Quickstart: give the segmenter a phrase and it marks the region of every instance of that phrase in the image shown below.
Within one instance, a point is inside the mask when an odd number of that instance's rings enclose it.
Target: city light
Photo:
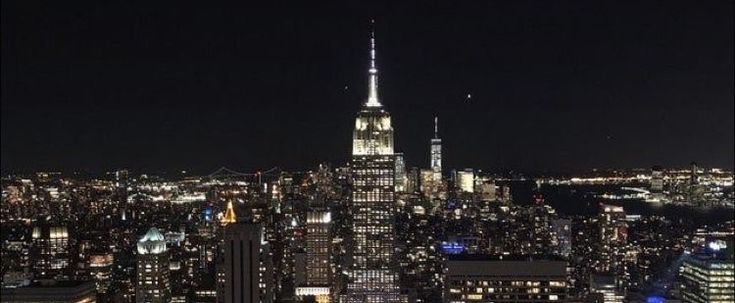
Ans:
[[[735,175],[732,162],[733,114],[733,1],[601,3],[482,1],[439,5],[278,3],[219,7],[212,3],[36,2],[6,0],[2,4],[2,159],[0,221],[0,302],[231,303],[440,303],[585,302],[606,303],[735,302]]]

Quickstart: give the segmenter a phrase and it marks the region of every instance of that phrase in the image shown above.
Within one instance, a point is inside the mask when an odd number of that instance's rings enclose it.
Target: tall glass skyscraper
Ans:
[[[353,148],[351,165],[353,178],[353,185],[351,197],[353,218],[353,236],[354,240],[353,263],[350,269],[350,281],[346,294],[340,297],[340,302],[400,302],[401,298],[398,283],[398,275],[394,270],[394,264],[395,176],[395,158],[390,114],[384,110],[378,98],[378,80],[376,62],[375,40],[373,33],[370,40],[369,91],[367,101],[357,116],[353,136]]]
[[[430,141],[430,167],[434,174],[434,180],[435,184],[439,184],[441,182],[442,172],[442,159],[441,140],[438,135],[438,117],[435,117],[434,122],[434,137]]]

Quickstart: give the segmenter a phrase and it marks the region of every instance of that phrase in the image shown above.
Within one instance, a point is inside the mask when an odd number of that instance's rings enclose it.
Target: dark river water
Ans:
[[[509,183],[515,204],[526,205],[531,203],[533,194],[539,192],[544,196],[546,204],[554,208],[562,215],[594,215],[598,213],[600,203],[623,206],[627,214],[634,215],[661,215],[673,219],[683,218],[701,224],[715,224],[735,219],[735,214],[732,209],[720,208],[699,208],[659,204],[636,200],[607,200],[596,197],[596,194],[615,191],[625,185],[543,185],[537,190],[534,182],[525,182],[515,181]]]

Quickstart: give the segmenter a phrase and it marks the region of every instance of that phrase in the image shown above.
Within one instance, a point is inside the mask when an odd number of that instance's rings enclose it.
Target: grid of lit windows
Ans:
[[[680,272],[683,279],[683,285],[682,294],[685,300],[689,302],[731,302],[735,301],[735,262],[731,259],[720,259],[707,255],[694,255],[687,258],[682,265]]]
[[[350,271],[351,282],[348,286],[348,294],[340,300],[344,302],[397,302],[401,298],[398,286],[398,275],[391,270],[395,267],[393,258],[395,235],[395,157],[393,149],[393,134],[389,114],[381,109],[367,109],[360,112],[356,120],[353,142],[353,156],[351,168],[353,185],[351,197],[353,220],[353,238],[354,242],[353,261]]]

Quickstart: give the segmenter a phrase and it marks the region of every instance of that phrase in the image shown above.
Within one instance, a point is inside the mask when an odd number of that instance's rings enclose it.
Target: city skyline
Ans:
[[[718,35],[732,32],[732,16],[723,17],[716,6],[567,4],[533,2],[479,6],[447,4],[416,9],[402,17],[399,5],[365,4],[354,8],[316,4],[312,6],[215,8],[122,3],[61,6],[2,2],[2,175],[0,179],[0,301],[11,303],[39,302],[192,303],[559,303],[715,303],[735,301],[735,177],[732,167],[732,96],[732,73],[732,59],[720,56],[733,45]]]
[[[2,125],[2,173],[41,170],[104,170],[126,167],[139,171],[186,170],[205,174],[223,165],[254,170],[272,167],[307,169],[326,161],[338,166],[347,162],[351,117],[365,98],[367,79],[362,72],[367,56],[364,47],[369,20],[375,17],[382,69],[381,98],[395,119],[397,151],[403,152],[407,166],[423,165],[429,161],[429,140],[434,137],[433,117],[441,119],[440,136],[443,142],[443,166],[447,169],[470,167],[530,171],[579,171],[598,167],[615,168],[662,166],[684,167],[693,160],[705,167],[732,167],[733,144],[732,87],[732,15],[724,16],[733,3],[721,3],[725,8],[699,6],[686,10],[674,2],[660,7],[644,3],[636,12],[620,6],[554,7],[524,3],[509,5],[490,4],[472,15],[470,6],[447,7],[453,14],[439,15],[440,7],[420,9],[407,20],[388,14],[389,5],[347,10],[343,16],[329,18],[318,6],[272,19],[267,8],[263,17],[238,19],[237,13],[211,8],[196,12],[191,8],[136,7],[125,11],[112,4],[99,4],[99,13],[91,14],[91,7],[67,7],[44,10],[3,2]],[[72,23],[65,20],[69,13],[77,13]],[[189,32],[199,34],[199,39],[186,39]],[[623,22],[612,16],[617,13],[628,18]],[[191,24],[180,23],[186,17],[194,17]],[[32,22],[46,16],[46,23]]]

